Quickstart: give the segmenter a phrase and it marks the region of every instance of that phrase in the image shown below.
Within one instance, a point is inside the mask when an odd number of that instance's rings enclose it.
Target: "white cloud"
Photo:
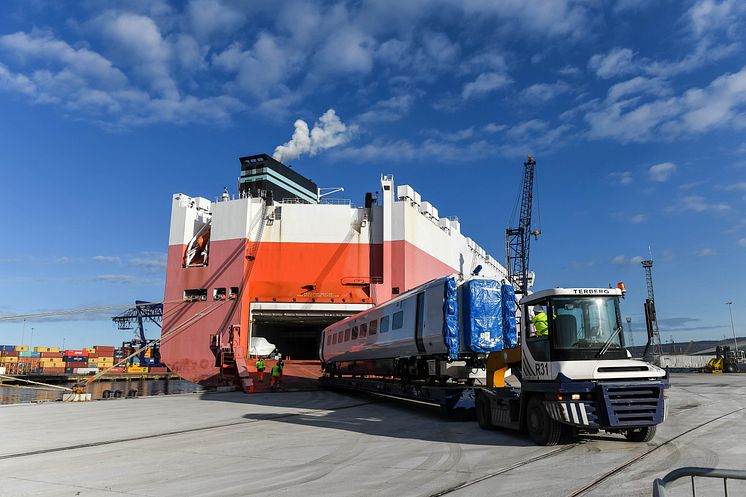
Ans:
[[[721,189],[727,191],[746,191],[746,181],[744,182],[738,182],[727,185],[722,186]]]
[[[741,238],[740,240],[739,238],[738,244],[743,247],[746,247],[746,238]]]
[[[372,70],[376,42],[374,38],[353,26],[349,26],[338,30],[328,37],[325,43],[315,55],[315,62],[318,69],[327,74],[344,73],[357,73],[366,74]]]
[[[328,109],[319,119],[310,131],[307,123],[299,118],[294,124],[295,130],[290,141],[276,148],[273,155],[275,159],[282,162],[294,160],[306,153],[313,156],[321,151],[347,143],[356,129],[344,124],[336,114],[335,109]]]
[[[596,22],[596,16],[591,10],[592,3],[588,2],[575,2],[571,0],[555,0],[548,2],[526,2],[522,0],[504,0],[497,2],[490,0],[465,0],[456,4],[462,5],[466,13],[483,22],[493,22],[497,29],[514,33],[524,33],[528,30],[533,30],[549,37],[562,37],[572,39],[580,39],[586,37]],[[497,22],[489,20],[493,17]]]
[[[78,118],[87,118],[106,128],[120,129],[160,122],[181,124],[197,122],[201,123],[222,124],[230,121],[231,113],[245,109],[244,104],[228,95],[201,98],[190,95],[181,97],[168,90],[168,96],[151,96],[149,92],[132,85],[124,73],[105,57],[87,48],[75,48],[45,32],[34,32],[0,36],[0,51],[7,53],[9,59],[16,59],[21,70],[14,70],[0,63],[0,89],[20,93],[28,97],[33,103],[56,105]]]
[[[595,101],[586,105],[585,119],[590,126],[589,133],[590,138],[614,138],[624,142],[642,142],[708,132],[713,129],[727,127],[738,129],[746,127],[746,113],[743,108],[746,103],[746,66],[737,73],[721,75],[704,88],[691,88],[679,96],[658,98],[645,101],[638,97],[617,101]]]
[[[696,252],[696,255],[702,257],[710,257],[715,256],[718,254],[717,253],[714,249],[710,248],[702,248]]]
[[[99,282],[111,283],[124,284],[134,284],[137,282],[137,278],[133,276],[129,275],[119,274],[102,274],[104,275],[99,275],[94,278],[94,281]]]
[[[701,36],[707,32],[727,29],[733,25],[735,19],[746,11],[746,7],[742,1],[738,0],[701,0],[694,3],[687,13],[691,28],[695,35]]]
[[[611,263],[619,266],[632,265],[639,265],[644,258],[640,256],[635,256],[627,258],[627,257],[623,255],[619,255],[611,258]]]
[[[699,195],[690,195],[681,198],[675,203],[667,209],[669,212],[684,211],[690,211],[700,213],[714,211],[723,211],[731,209],[729,205],[722,203],[712,202]]]
[[[631,223],[635,224],[639,224],[647,221],[648,218],[646,214],[637,214],[629,217],[628,220]]]
[[[468,99],[476,97],[481,97],[506,86],[511,83],[511,79],[504,74],[492,72],[488,72],[479,75],[475,80],[464,85],[462,93],[463,99]]]
[[[661,182],[665,182],[669,180],[677,168],[675,164],[671,162],[665,162],[650,166],[648,173],[649,177],[652,181]]]
[[[54,62],[68,70],[70,77],[74,75],[93,82],[107,89],[119,88],[127,84],[127,78],[120,70],[113,66],[112,62],[99,54],[86,48],[75,49],[64,41],[57,40],[48,32],[35,31],[30,34],[19,32],[8,35],[0,36],[0,48],[11,57],[20,59],[24,62],[29,63],[33,61]]]
[[[410,95],[399,95],[377,102],[368,110],[358,116],[356,120],[362,122],[393,122],[401,119],[410,111],[414,98]]]
[[[504,130],[508,127],[507,126],[503,124],[491,123],[487,123],[483,128],[484,131],[488,133],[496,133]]]
[[[566,65],[557,70],[557,71],[561,76],[570,77],[579,75],[582,71],[580,69],[574,66],[568,65]]]
[[[614,77],[621,76],[637,71],[639,66],[633,61],[635,54],[631,49],[625,48],[615,48],[605,54],[596,54],[591,57],[588,64],[589,68],[595,71],[597,76],[604,79],[609,79]]]
[[[240,11],[229,6],[218,0],[191,0],[186,10],[187,15],[192,29],[197,38],[205,40],[214,35],[224,36],[234,31],[246,21],[244,14]]]
[[[117,263],[117,264],[121,263],[121,258],[118,256],[108,256],[98,255],[93,257],[93,260],[97,262],[108,263]]]
[[[633,174],[629,171],[624,171],[620,172],[613,172],[608,175],[609,180],[617,184],[622,185],[630,185],[633,181]]]
[[[148,273],[159,273],[164,271],[167,266],[167,255],[164,253],[145,253],[138,256],[132,257],[128,259],[127,263],[129,266],[136,267]]]
[[[178,98],[179,94],[178,88],[170,73],[170,67],[171,47],[163,38],[157,25],[150,17],[128,13],[119,13],[108,12],[98,17],[94,22],[103,35],[110,43],[114,52],[124,61],[132,67],[133,72],[145,78],[153,89],[165,97],[172,99]]]
[[[520,99],[527,102],[541,104],[553,99],[558,96],[568,92],[572,89],[571,85],[563,81],[558,81],[554,83],[536,83],[522,90],[519,94]]]

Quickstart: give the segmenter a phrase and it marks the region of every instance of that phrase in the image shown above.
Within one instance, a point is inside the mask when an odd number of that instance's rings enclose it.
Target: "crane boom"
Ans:
[[[536,161],[529,155],[524,165],[524,171],[521,194],[519,227],[506,229],[506,244],[508,277],[514,284],[519,294],[527,295],[529,283],[529,261],[530,235],[538,236],[541,231],[531,229],[533,202],[534,177]]]

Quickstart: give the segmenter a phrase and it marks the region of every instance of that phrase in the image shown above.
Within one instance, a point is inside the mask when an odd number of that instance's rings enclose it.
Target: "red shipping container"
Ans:
[[[87,357],[89,353],[87,351],[83,350],[65,350],[64,353],[65,356],[76,356]]]
[[[98,357],[98,353],[94,352],[89,352],[88,357],[91,358],[96,358]]]
[[[98,346],[98,345],[94,347],[96,351],[96,353],[100,354],[104,352],[109,352],[113,354],[115,347],[113,346]]]
[[[150,372],[153,373],[164,373],[168,372],[168,368],[166,367],[150,367]]]
[[[42,370],[41,370],[43,374],[64,374],[65,372],[65,368],[53,367],[51,368],[42,368]]]
[[[116,367],[109,369],[108,373],[123,373],[125,372],[125,368],[123,367]]]
[[[86,361],[69,361],[65,363],[65,367],[70,368],[83,368],[88,367],[88,362]]]
[[[40,353],[42,358],[61,358],[63,357],[63,353],[61,352],[42,352]]]
[[[19,357],[19,351],[2,351],[4,352],[0,352],[0,356],[5,357]]]

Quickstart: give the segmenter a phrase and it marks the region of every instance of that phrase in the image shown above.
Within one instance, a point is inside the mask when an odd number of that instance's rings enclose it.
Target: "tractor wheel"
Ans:
[[[558,422],[550,417],[543,404],[541,396],[535,395],[530,398],[527,407],[526,424],[530,435],[532,439],[536,444],[546,446],[556,445],[559,441],[562,433],[562,425]]]
[[[491,422],[491,407],[489,399],[488,400],[484,394],[477,393],[475,404],[476,415],[479,426],[485,430],[492,430],[494,428]]]
[[[653,439],[655,435],[656,431],[656,426],[648,426],[646,427],[636,428],[625,431],[625,436],[629,441],[636,442],[647,442]]]

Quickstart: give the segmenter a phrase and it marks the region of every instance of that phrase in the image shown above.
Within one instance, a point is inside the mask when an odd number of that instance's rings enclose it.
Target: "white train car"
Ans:
[[[456,276],[446,276],[429,281],[385,303],[340,321],[323,330],[319,353],[325,372],[330,375],[346,374],[392,376],[408,378],[468,379],[473,368],[484,368],[486,353],[518,344],[515,329],[515,299],[512,287],[489,278],[473,277],[459,281]]]

